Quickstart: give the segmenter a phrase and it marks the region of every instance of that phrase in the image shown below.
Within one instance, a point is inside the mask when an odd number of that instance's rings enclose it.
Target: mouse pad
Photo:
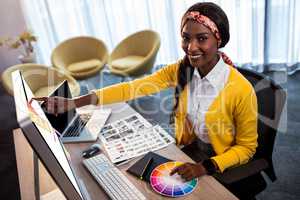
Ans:
[[[148,152],[144,157],[139,160],[129,168],[128,167],[127,172],[137,177],[140,177],[146,164],[147,164],[147,161],[151,158],[153,159],[151,163],[148,167],[147,171],[145,172],[144,179],[142,179],[149,183],[150,183],[150,177],[152,170],[161,164],[164,163],[171,161],[171,160],[167,158],[152,152]]]

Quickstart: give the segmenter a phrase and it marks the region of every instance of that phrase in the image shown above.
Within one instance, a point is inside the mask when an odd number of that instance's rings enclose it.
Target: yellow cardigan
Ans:
[[[246,163],[255,153],[257,145],[257,99],[253,87],[236,69],[230,66],[230,72],[227,83],[218,96],[209,107],[205,117],[205,121],[208,131],[208,135],[213,148],[216,154],[212,159],[216,162],[221,172],[232,166]],[[176,86],[177,82],[177,73],[180,61],[176,63],[169,65],[154,73],[148,76],[128,82],[114,85],[94,91],[98,95],[99,104],[107,104],[125,101],[158,92],[165,89]],[[187,109],[187,86],[181,93],[179,99],[178,111],[175,115],[175,129],[176,141],[178,145],[183,144],[188,144],[194,140],[196,136],[190,128],[186,119]]]

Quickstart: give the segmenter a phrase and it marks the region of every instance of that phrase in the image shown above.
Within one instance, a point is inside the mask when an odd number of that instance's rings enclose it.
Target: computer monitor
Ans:
[[[14,91],[14,96],[17,118],[19,124],[27,140],[44,165],[47,170],[67,199],[78,200],[89,199],[85,193],[82,183],[80,183],[73,171],[65,152],[64,148],[62,144],[48,120],[38,102],[36,101],[29,102],[34,95],[28,85],[22,76],[21,72],[18,70],[12,73],[12,80]]]

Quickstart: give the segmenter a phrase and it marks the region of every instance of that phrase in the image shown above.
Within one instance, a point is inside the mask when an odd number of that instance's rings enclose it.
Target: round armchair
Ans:
[[[111,72],[119,75],[126,76],[140,76],[150,72],[153,67],[157,53],[159,49],[160,45],[160,38],[158,33],[154,31],[150,30],[142,30],[144,31],[137,32],[129,36],[120,42],[115,48],[112,52],[109,59],[109,67]]]
[[[80,86],[74,78],[69,75],[54,68],[48,67],[43,65],[35,64],[21,64],[12,66],[7,69],[3,72],[1,77],[2,79],[3,85],[8,94],[13,95],[13,87],[11,77],[11,73],[16,70],[20,70],[24,78],[33,92],[36,97],[44,96],[48,96],[63,80],[67,80],[72,94],[72,96],[78,96],[80,93]]]
[[[108,57],[108,51],[106,46],[103,41],[93,37],[85,36],[76,37],[66,40],[62,42],[52,51],[51,60],[54,67],[64,70],[72,76],[79,79],[85,78],[89,76],[93,75],[100,71],[104,65],[107,61]]]

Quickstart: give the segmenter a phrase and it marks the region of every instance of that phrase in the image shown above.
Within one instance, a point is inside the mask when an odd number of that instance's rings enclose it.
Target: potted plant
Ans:
[[[4,38],[0,40],[0,46],[7,46],[12,49],[17,49],[21,47],[23,50],[21,54],[18,58],[22,63],[34,63],[36,62],[34,49],[33,47],[33,43],[37,41],[37,38],[29,31],[25,31],[15,38]]]

